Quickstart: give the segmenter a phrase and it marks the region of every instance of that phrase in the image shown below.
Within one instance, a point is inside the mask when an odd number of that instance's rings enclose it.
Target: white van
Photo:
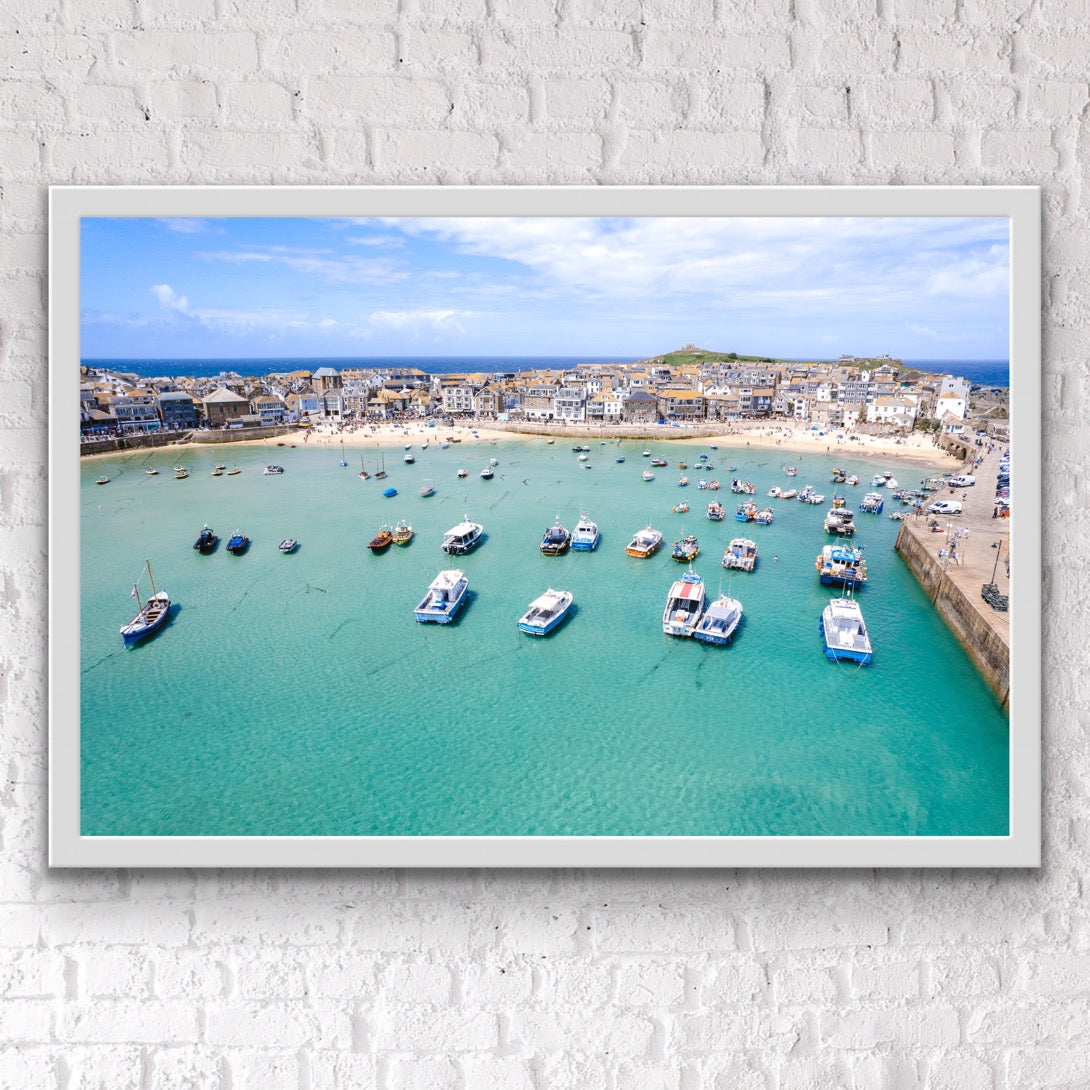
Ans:
[[[969,487],[975,485],[975,477],[971,475],[962,475],[951,477],[948,482],[950,488],[962,487],[960,488]]]
[[[963,508],[961,501],[951,500],[939,500],[930,504],[927,509],[929,513],[941,515],[958,515],[962,514]]]

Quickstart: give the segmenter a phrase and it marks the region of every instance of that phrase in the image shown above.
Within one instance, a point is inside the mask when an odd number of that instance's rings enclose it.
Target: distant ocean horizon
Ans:
[[[262,375],[272,372],[328,367],[342,369],[349,367],[418,369],[439,374],[463,372],[501,372],[545,369],[568,370],[584,364],[622,364],[639,362],[638,358],[595,356],[378,356],[374,357],[274,357],[193,359],[177,358],[88,358],[80,360],[84,366],[111,369],[148,378],[186,375],[203,378],[210,378],[231,371],[246,375]],[[982,385],[1010,387],[1010,360],[997,359],[935,360],[903,359],[906,367],[938,373],[950,373]]]

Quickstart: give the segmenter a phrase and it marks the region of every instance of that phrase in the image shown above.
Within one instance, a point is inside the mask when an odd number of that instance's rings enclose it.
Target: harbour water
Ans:
[[[858,595],[874,644],[875,660],[866,668],[825,659],[818,627],[821,609],[842,590],[818,583],[813,560],[828,538],[821,523],[837,488],[855,508],[875,470],[892,470],[903,486],[917,483],[925,469],[857,457],[711,448],[697,443],[588,442],[590,470],[561,438],[438,446],[438,432],[425,451],[413,438],[414,465],[403,464],[404,444],[385,449],[386,480],[359,479],[360,451],[303,444],[185,449],[186,480],[172,477],[179,451],[139,451],[81,466],[81,828],[83,835],[469,835],[1000,836],[1008,833],[1008,721],[1005,713],[893,549],[897,522],[856,511],[871,578]],[[667,592],[684,570],[668,553],[683,530],[698,535],[702,552],[694,564],[713,597],[720,589],[742,600],[746,617],[729,648],[667,637],[660,623]],[[145,561],[175,602],[167,627],[128,651],[117,631],[136,609],[128,594]],[[461,567],[469,576],[471,600],[450,626],[418,625],[411,612],[440,568]],[[566,621],[545,640],[522,635],[516,624],[529,602],[548,587],[571,589],[576,604]],[[600,524],[599,550],[547,559],[537,545],[557,514],[570,530],[583,509]],[[735,521],[731,478],[751,479],[777,517],[769,527]],[[441,535],[465,515],[484,524],[487,538],[475,552],[455,561],[440,552]],[[723,571],[722,550],[735,535],[756,539],[761,553],[755,573]],[[402,518],[417,531],[412,544],[372,556],[366,545],[382,524]],[[648,561],[624,554],[632,534],[649,523],[663,531],[666,546]],[[789,484],[826,493],[821,506],[767,498],[769,487]],[[202,557],[191,545],[206,522],[221,536],[216,552]],[[245,556],[230,556],[223,545],[237,527],[253,539]],[[644,484],[644,447],[670,461]],[[834,463],[863,478],[855,488],[828,482]],[[728,509],[724,522],[709,522],[704,509],[714,496]],[[700,475],[722,482],[718,494],[694,487]],[[217,461],[241,467],[238,475],[211,476]],[[276,550],[287,535],[301,541],[293,556]],[[499,461],[491,482],[478,476],[489,456]],[[262,475],[270,461],[286,467],[283,476]],[[702,452],[715,466],[703,475],[695,467]],[[680,458],[692,485],[679,489]],[[689,514],[670,511],[683,498]]]

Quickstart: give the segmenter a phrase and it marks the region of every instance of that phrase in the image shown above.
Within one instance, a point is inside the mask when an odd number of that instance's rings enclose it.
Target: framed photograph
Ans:
[[[1040,861],[1040,200],[1037,188],[506,188],[54,188],[50,192],[50,865],[61,867],[1035,867]]]

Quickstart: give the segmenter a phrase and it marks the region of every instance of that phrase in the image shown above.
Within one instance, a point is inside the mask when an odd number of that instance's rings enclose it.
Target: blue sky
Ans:
[[[800,360],[886,354],[909,359],[1006,359],[1009,340],[1009,231],[1005,218],[759,217],[698,218],[440,217],[384,219],[284,218],[174,219],[84,218],[81,231],[81,355],[85,358],[205,358],[489,355],[642,358],[692,343],[709,349]]]

